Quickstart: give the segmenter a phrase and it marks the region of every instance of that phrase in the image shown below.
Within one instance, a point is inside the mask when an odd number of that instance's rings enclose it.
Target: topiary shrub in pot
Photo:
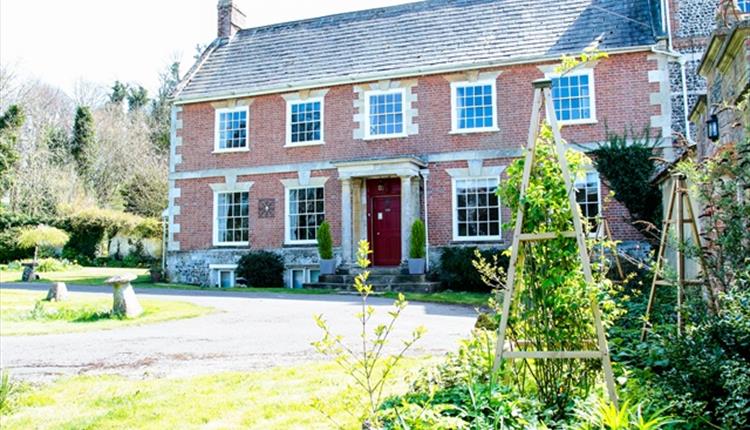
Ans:
[[[249,287],[259,287],[280,288],[284,286],[283,278],[284,266],[283,258],[279,255],[268,251],[254,251],[245,255],[237,262],[236,277],[243,278]]]
[[[333,253],[333,243],[329,223],[325,220],[319,227],[317,233],[317,243],[320,260],[320,274],[323,275],[335,274],[336,262]]]
[[[424,274],[426,265],[425,259],[426,251],[426,235],[425,226],[422,220],[418,219],[413,222],[411,230],[410,245],[408,264],[409,273],[413,275],[418,274]]]

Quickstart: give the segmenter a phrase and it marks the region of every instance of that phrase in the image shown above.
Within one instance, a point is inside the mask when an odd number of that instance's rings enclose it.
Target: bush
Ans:
[[[425,226],[422,220],[418,219],[413,222],[411,230],[409,257],[415,259],[425,258],[426,253],[426,235]]]
[[[321,259],[325,260],[329,260],[334,258],[333,253],[333,245],[329,222],[325,221],[319,226],[317,233],[317,243],[319,254]]]
[[[472,263],[477,247],[445,247],[440,258],[439,278],[443,288],[458,291],[490,292],[491,288],[483,282],[479,273],[474,267]],[[498,259],[501,265],[506,269],[508,265],[508,257],[502,253],[502,250],[496,249],[487,249],[479,252],[490,262],[494,255],[498,255]]]
[[[0,262],[10,262],[16,260],[20,260],[33,257],[33,249],[22,247],[18,245],[17,241],[21,228],[19,227],[13,227],[0,231]]]
[[[261,287],[280,288],[284,286],[283,278],[284,264],[282,257],[280,255],[266,251],[254,251],[243,256],[238,262],[237,273],[238,276],[244,278],[248,286],[255,287]]]

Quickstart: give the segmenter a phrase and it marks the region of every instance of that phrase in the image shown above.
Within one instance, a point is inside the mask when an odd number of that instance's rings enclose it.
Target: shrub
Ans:
[[[421,218],[414,221],[411,229],[409,257],[415,259],[425,258],[426,253],[426,235],[425,226]]]
[[[651,180],[656,168],[653,160],[654,154],[654,147],[659,143],[659,139],[652,139],[650,135],[650,128],[646,127],[642,134],[624,131],[622,135],[606,130],[606,143],[600,144],[598,148],[592,151],[594,167],[603,175],[602,179],[614,193],[614,197],[626,207],[634,221],[646,221],[659,227],[661,219],[662,194],[656,185],[652,184]],[[628,141],[630,136],[632,141]]]
[[[21,227],[13,227],[0,231],[0,262],[9,262],[33,257],[33,249],[19,246],[17,240],[19,233],[20,235]]]
[[[244,278],[248,286],[255,287],[261,287],[280,288],[284,286],[283,280],[284,264],[282,257],[280,255],[266,251],[254,251],[243,256],[238,262],[237,273],[238,276]]]
[[[475,257],[476,247],[444,247],[440,259],[440,263],[439,278],[443,288],[458,291],[490,292],[491,288],[483,282],[479,272],[474,267],[472,262]],[[508,257],[502,253],[502,250],[496,249],[480,250],[481,255],[492,262],[494,254],[498,256],[498,260],[501,266],[507,268],[508,264]]]
[[[60,247],[68,242],[69,236],[66,232],[56,228],[44,225],[39,225],[35,227],[26,227],[20,230],[17,242],[20,247],[25,248],[34,249],[34,260],[37,260],[39,248],[53,248]]]
[[[320,258],[325,260],[329,260],[334,258],[333,253],[333,245],[329,222],[325,221],[319,226],[317,233],[317,244]]]

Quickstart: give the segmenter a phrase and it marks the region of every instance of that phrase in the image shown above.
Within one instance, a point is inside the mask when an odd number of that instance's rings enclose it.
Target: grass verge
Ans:
[[[148,269],[138,268],[120,268],[98,267],[82,267],[84,268],[74,270],[59,272],[38,272],[41,279],[35,282],[49,283],[50,282],[64,282],[73,284],[96,285],[104,285],[104,281],[110,277],[127,273],[132,273],[138,276],[135,282],[146,282],[149,280]],[[20,282],[22,273],[21,271],[0,271],[0,282]]]
[[[172,378],[133,380],[117,376],[80,376],[65,378],[36,389],[27,388],[19,389],[11,400],[8,411],[0,419],[0,427],[4,430],[36,428],[34,429],[167,429],[243,428],[256,429],[329,429],[335,426],[311,405],[316,398],[325,406],[326,413],[330,415],[344,428],[359,428],[358,419],[347,410],[342,399],[349,399],[359,394],[341,382],[349,377],[333,362],[305,364],[246,373],[226,373],[186,378]],[[397,367],[393,379],[395,385],[390,387],[391,393],[405,391],[410,374],[429,362],[429,358],[407,358]]]
[[[128,319],[111,318],[109,314],[112,304],[111,298],[82,293],[71,292],[69,299],[63,302],[50,302],[42,301],[46,296],[46,292],[7,289],[3,288],[0,292],[0,336],[54,334],[118,328],[200,316],[212,312],[212,308],[200,306],[185,302],[139,298],[145,313],[138,318]]]

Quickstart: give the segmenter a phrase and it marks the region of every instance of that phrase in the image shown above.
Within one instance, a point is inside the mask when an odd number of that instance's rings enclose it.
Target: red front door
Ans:
[[[373,265],[378,266],[394,266],[401,264],[401,219],[400,196],[400,180],[396,178],[367,180],[369,237],[373,252]]]

